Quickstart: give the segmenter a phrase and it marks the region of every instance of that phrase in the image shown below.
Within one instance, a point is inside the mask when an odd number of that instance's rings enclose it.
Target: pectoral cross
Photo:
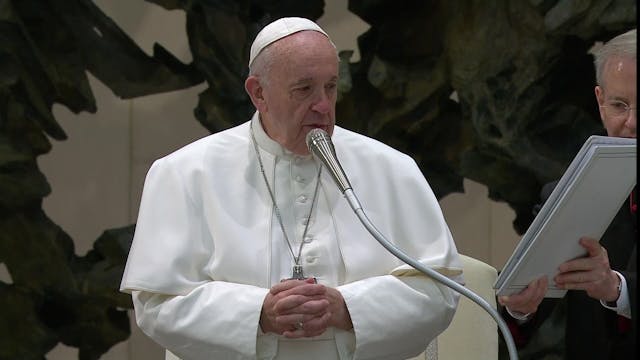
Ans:
[[[292,269],[292,277],[285,279],[284,279],[280,281],[295,280],[302,280],[307,282],[308,283],[312,282],[313,283],[317,283],[317,279],[315,277],[309,278],[304,276],[303,269],[301,265],[297,264],[295,264]]]
[[[302,266],[298,264],[294,264],[294,265],[292,269],[292,275],[291,279],[302,280],[306,279],[305,278],[303,271],[303,267]]]

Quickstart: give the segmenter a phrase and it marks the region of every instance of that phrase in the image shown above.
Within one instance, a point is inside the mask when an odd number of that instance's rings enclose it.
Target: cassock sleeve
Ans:
[[[136,320],[140,328],[158,343],[182,358],[222,358],[255,357],[257,332],[262,304],[268,290],[259,287],[214,280],[206,271],[213,256],[213,242],[204,228],[200,206],[190,195],[183,179],[173,167],[170,159],[165,158],[156,161],[149,170],[145,183],[134,239],[121,285],[121,290],[133,294]]]
[[[366,279],[343,285],[339,287],[350,313],[356,337],[355,357],[361,359],[388,358],[407,358],[415,356],[425,350],[429,342],[447,328],[455,312],[458,297],[446,287],[422,275],[397,277],[389,275]]]
[[[459,294],[396,259],[383,276],[366,277],[365,273],[375,271],[371,268],[388,264],[389,253],[367,234],[349,233],[344,229],[345,239],[354,239],[360,237],[360,241],[344,241],[343,252],[360,254],[346,259],[348,274],[358,273],[359,280],[339,286],[352,319],[356,341],[354,354],[356,358],[368,359],[379,358],[409,358],[423,352],[428,344],[449,326],[457,307]],[[436,198],[414,161],[405,155],[386,157],[381,155],[373,157],[377,163],[366,163],[361,166],[368,172],[382,168],[386,174],[354,179],[354,189],[361,192],[362,205],[374,224],[387,239],[404,252],[425,266],[462,283],[462,269],[455,245]],[[354,229],[345,224],[341,228]],[[358,173],[354,167],[351,173]]]

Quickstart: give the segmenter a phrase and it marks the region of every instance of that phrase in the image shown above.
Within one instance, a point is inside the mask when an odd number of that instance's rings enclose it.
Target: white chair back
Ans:
[[[476,303],[461,294],[458,308],[450,326],[429,345],[426,351],[410,360],[458,360],[463,359],[486,360],[498,360],[498,340],[499,336],[497,324],[491,315]],[[466,287],[481,297],[495,308],[497,304],[493,285],[497,277],[497,272],[495,268],[479,260],[461,254]]]

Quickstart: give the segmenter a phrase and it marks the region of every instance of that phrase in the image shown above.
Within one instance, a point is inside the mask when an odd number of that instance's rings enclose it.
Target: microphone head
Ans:
[[[314,153],[313,146],[317,147],[319,143],[328,143],[332,145],[330,137],[327,132],[320,128],[314,128],[307,133],[305,140],[310,153]]]
[[[342,193],[351,188],[351,186],[337,158],[333,144],[330,137],[327,132],[319,128],[313,128],[306,136],[305,140],[310,153],[318,160],[327,167],[334,180]]]

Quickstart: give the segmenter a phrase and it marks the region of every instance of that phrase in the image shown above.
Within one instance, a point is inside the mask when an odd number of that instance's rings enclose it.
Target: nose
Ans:
[[[635,132],[637,121],[637,109],[636,107],[632,107],[630,108],[629,108],[625,124],[626,127],[634,130]]]
[[[318,94],[314,100],[311,107],[312,110],[321,114],[327,114],[331,111],[333,104],[333,97],[325,91],[318,91]]]

